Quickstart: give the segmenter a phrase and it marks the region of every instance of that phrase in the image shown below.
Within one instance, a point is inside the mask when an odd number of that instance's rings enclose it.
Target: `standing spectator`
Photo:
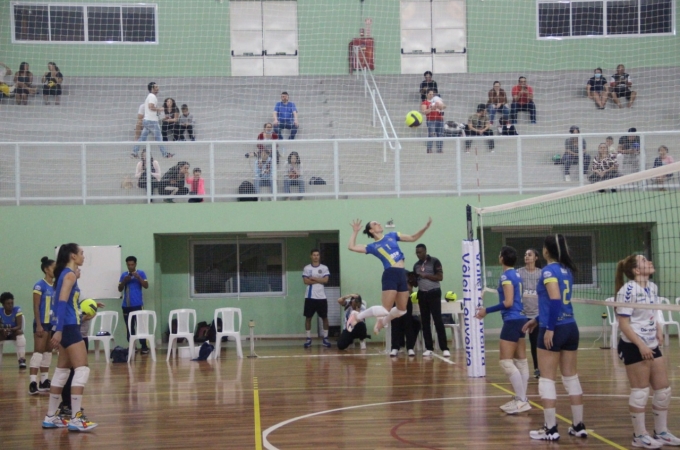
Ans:
[[[366,347],[365,339],[367,338],[367,330],[365,322],[361,319],[354,327],[350,333],[345,326],[337,342],[338,350],[345,350],[353,343],[354,339],[360,339],[360,349],[365,351]],[[363,303],[362,298],[359,294],[350,294],[337,299],[338,303],[345,309],[345,323],[349,316],[353,311],[362,312],[366,309]]]
[[[493,136],[493,131],[491,128],[489,120],[487,116],[486,105],[480,103],[477,107],[477,112],[469,117],[465,130],[466,134],[472,136]],[[495,147],[495,144],[493,140],[488,140],[487,143],[489,150],[493,152]],[[465,144],[466,152],[468,152],[473,142],[468,139]]]
[[[194,117],[189,111],[188,104],[183,104],[181,107],[181,114],[179,117],[179,132],[179,140],[185,141],[184,134],[186,131],[191,141],[195,141],[194,130]]]
[[[295,139],[299,127],[298,120],[298,112],[294,103],[289,101],[289,95],[285,90],[281,95],[281,102],[276,103],[273,114],[273,120],[274,132],[278,135],[278,139],[283,139],[281,131],[283,129],[291,130],[289,138],[291,140]]]
[[[142,124],[143,129],[138,142],[146,141],[149,133],[153,134],[155,141],[160,142],[162,141],[162,133],[159,125],[158,116],[164,109],[158,104],[158,100],[156,95],[159,91],[158,85],[154,82],[150,82],[147,87],[149,92],[144,103],[144,116]],[[167,158],[171,158],[175,155],[167,152],[165,146],[161,145],[160,150],[163,157]],[[134,158],[138,158],[139,145],[134,148],[132,155]]]
[[[138,107],[137,119],[135,127],[135,132],[134,141],[138,141],[141,135],[143,128],[143,123],[145,112],[145,104],[143,103]],[[137,157],[136,153],[131,153],[131,157],[135,158]]]
[[[427,247],[423,244],[416,245],[416,254],[418,261],[413,265],[413,270],[418,277],[418,301],[420,309],[423,335],[426,349],[423,353],[423,356],[431,356],[433,353],[433,344],[430,320],[434,322],[436,332],[439,346],[443,353],[443,357],[450,357],[450,353],[447,345],[447,338],[441,314],[441,292],[440,283],[443,279],[443,269],[441,263],[438,259],[427,254]]]
[[[609,94],[609,90],[607,81],[602,75],[602,69],[598,67],[594,71],[594,76],[589,79],[586,86],[587,96],[594,101],[599,109],[605,109],[606,104]]]
[[[172,134],[174,142],[179,140],[179,110],[174,99],[170,98],[166,98],[164,101],[164,109],[163,107],[164,116],[162,120],[162,133],[163,141],[169,141],[168,134]]]
[[[200,168],[197,167],[193,169],[193,177],[188,177],[185,182],[191,186],[190,195],[205,195],[205,185],[204,180],[201,176],[202,172]],[[192,198],[187,201],[190,203],[199,203],[205,200],[202,198]]]
[[[29,63],[23,62],[20,65],[19,71],[15,73],[14,77],[15,97],[15,101],[17,105],[27,105],[28,94],[31,93],[33,80],[33,74],[29,71]]]
[[[312,344],[311,333],[311,322],[315,313],[323,321],[323,336],[322,345],[327,348],[331,347],[328,337],[328,320],[327,316],[328,306],[324,285],[328,283],[330,273],[327,266],[320,263],[320,253],[318,249],[314,248],[310,253],[311,264],[306,265],[303,270],[302,276],[306,288],[304,308],[306,339],[304,344],[304,348],[310,348]]]
[[[674,163],[674,158],[668,154],[669,151],[667,146],[661,145],[658,149],[659,156],[654,159],[653,168],[655,168]],[[664,183],[668,179],[672,178],[674,174],[667,174],[667,175],[659,177],[656,180],[657,183]]]
[[[428,131],[428,137],[441,137],[443,130],[443,110],[447,107],[439,97],[437,101],[434,100],[435,96],[435,89],[428,89],[426,100],[423,101],[421,105],[421,113],[425,114]],[[442,153],[443,149],[443,141],[436,141],[437,145],[437,153]],[[432,153],[432,147],[433,141],[428,141],[426,145],[427,149],[427,153]]]
[[[616,160],[611,156],[605,142],[598,145],[598,154],[592,159],[592,173],[588,178],[591,183],[594,183],[614,178],[620,176]]]
[[[0,309],[0,341],[11,340],[15,340],[16,351],[19,368],[26,369],[26,362],[25,355],[26,341],[23,330],[23,322],[25,318],[19,306],[14,306],[14,296],[8,292],[3,292],[0,296],[0,303],[3,305]]]
[[[142,289],[148,289],[149,285],[146,275],[143,270],[137,270],[137,259],[134,255],[126,257],[127,272],[122,273],[119,280],[118,291],[123,293],[122,307],[124,320],[126,326],[128,343],[130,339],[130,334],[136,332],[136,320],[132,321],[131,325],[128,324],[128,318],[130,313],[143,310],[143,293]],[[146,340],[141,340],[141,354],[148,354],[149,352]]]
[[[570,166],[579,164],[579,157],[578,138],[577,136],[565,139],[565,151],[562,156],[561,161],[564,166],[564,175],[565,181],[569,182],[571,181],[570,172]],[[583,151],[583,168],[584,174],[586,173],[590,164],[590,156],[586,152],[586,141],[583,139],[582,147]],[[580,130],[578,126],[574,125],[569,130],[570,134],[580,134]]]
[[[517,270],[522,282],[523,291],[522,296],[522,302],[527,319],[535,319],[538,315],[538,301],[536,289],[538,280],[541,274],[539,259],[539,252],[535,249],[531,248],[526,250],[524,257],[525,266]],[[537,342],[539,331],[537,326],[529,334],[530,346],[534,370],[534,378],[540,378],[540,372],[538,368],[537,347]]]
[[[42,76],[43,90],[43,96],[45,105],[49,105],[49,96],[55,96],[55,105],[60,105],[60,97],[62,94],[62,89],[61,84],[63,81],[63,76],[56,64],[53,62],[48,62],[48,71]]]
[[[432,79],[433,75],[431,71],[425,71],[424,74],[424,81],[421,82],[420,87],[420,91],[421,101],[425,101],[427,98],[427,94],[428,90],[432,89],[437,96],[438,94],[438,89],[436,81]]]
[[[135,177],[138,181],[137,182],[138,187],[146,190],[147,186],[147,176],[146,155],[146,151],[144,148],[141,153],[141,159],[137,164],[135,173]],[[159,163],[152,157],[150,158],[151,168],[151,195],[154,195],[154,190],[158,190],[159,195],[160,193],[161,170]]]
[[[625,97],[628,101],[627,107],[632,107],[637,95],[636,91],[631,91],[632,81],[630,75],[625,72],[625,68],[623,64],[619,64],[617,67],[617,72],[611,77],[610,84],[612,89],[611,94],[614,103],[618,105],[619,108],[624,108],[620,101],[620,97]]]
[[[527,83],[526,77],[522,76],[518,78],[518,84],[513,87],[511,92],[512,96],[511,113],[511,124],[517,124],[517,112],[522,111],[528,111],[530,114],[530,119],[532,124],[536,124],[536,107],[533,98],[533,90]]]
[[[189,193],[189,189],[185,186],[189,171],[190,166],[188,162],[184,161],[180,161],[166,172],[161,179],[160,184],[160,188],[161,194],[170,195],[185,195]],[[164,200],[165,203],[174,203],[173,199],[169,198]]]
[[[618,152],[619,156],[618,160],[620,169],[625,170],[625,173],[633,173],[639,171],[640,138],[639,136],[632,134],[619,137],[618,146]],[[633,127],[628,129],[627,133],[635,133],[638,131]]]
[[[298,186],[298,193],[304,193],[305,191],[302,166],[298,152],[293,151],[288,155],[287,162],[287,168],[284,180],[284,193],[290,193],[291,186]]]
[[[507,96],[505,91],[501,87],[501,83],[498,81],[494,81],[492,89],[488,91],[488,98],[487,107],[490,117],[490,122],[493,126],[496,113],[501,112],[504,119],[508,119],[510,112],[507,103]]]

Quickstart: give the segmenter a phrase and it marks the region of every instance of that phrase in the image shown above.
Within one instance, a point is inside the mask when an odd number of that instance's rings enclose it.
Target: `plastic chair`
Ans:
[[[659,322],[662,326],[662,328],[664,335],[664,346],[669,346],[669,335],[668,326],[674,326],[678,332],[679,337],[680,339],[680,325],[677,321],[673,320],[672,315],[672,311],[666,311],[666,316],[664,316],[664,311],[658,310],[658,318]],[[668,299],[663,297],[659,297],[659,303],[664,304],[671,305]],[[679,338],[679,343],[680,345],[680,340]]]
[[[169,316],[168,323],[170,327],[170,331],[166,361],[169,361],[171,352],[174,350],[174,357],[177,358],[177,339],[182,338],[186,338],[189,344],[191,358],[194,358],[194,329],[196,326],[196,311],[193,309],[177,309],[170,311]],[[177,321],[177,328],[176,333],[172,331],[173,316],[175,316]],[[191,322],[193,316],[193,327]]]
[[[145,339],[147,340],[151,351],[152,360],[156,362],[155,339],[155,331],[157,323],[157,320],[155,311],[148,311],[143,310],[130,313],[128,317],[128,326],[131,331],[134,318],[136,318],[136,328],[135,333],[130,335],[128,358],[128,363],[134,358],[135,352],[135,341]],[[154,319],[151,328],[150,326],[150,318]]]
[[[88,340],[95,343],[95,360],[99,360],[99,343],[102,342],[104,346],[105,360],[110,363],[110,357],[111,341],[115,341],[114,337],[118,322],[118,311],[102,311],[97,313],[91,321],[88,334]],[[108,335],[96,335],[100,332],[108,332]],[[96,327],[96,323],[99,318],[99,328]]]
[[[608,322],[611,329],[610,345],[612,349],[616,349],[618,344],[618,320],[615,313],[615,308],[608,306],[606,308],[607,312]],[[605,300],[607,302],[614,302],[616,298],[610,297]]]
[[[442,314],[450,314],[454,315],[456,319],[456,323],[452,324],[445,324],[444,327],[447,328],[451,328],[452,332],[452,343],[456,350],[460,348],[460,340],[461,328],[460,324],[461,320],[461,315],[463,312],[463,301],[453,301],[449,302],[444,300],[442,300],[441,310]]]
[[[10,343],[16,346],[14,340],[3,340],[5,341],[0,341],[0,364],[1,366],[4,348],[4,344],[6,343]],[[22,314],[22,327],[21,331],[23,332],[25,330],[26,320],[26,316]]]
[[[219,319],[221,319],[222,325],[222,331],[217,330],[216,337],[215,348],[213,352],[213,359],[220,359],[222,337],[234,337],[236,342],[237,352],[238,358],[243,358],[240,333],[242,321],[241,310],[238,308],[220,308],[215,310],[214,317],[214,323],[216,328],[218,327]],[[236,329],[236,317],[238,317],[238,326]]]

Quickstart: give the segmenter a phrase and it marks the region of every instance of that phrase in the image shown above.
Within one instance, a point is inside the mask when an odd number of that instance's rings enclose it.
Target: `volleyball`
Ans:
[[[445,299],[448,301],[455,301],[457,300],[457,296],[455,292],[451,291],[448,291],[445,296]]]
[[[410,294],[410,296],[411,302],[417,304],[418,302],[417,292],[414,292]]]
[[[49,81],[47,85],[50,88],[52,88],[56,86],[56,83],[53,81]]]
[[[82,313],[89,316],[94,316],[97,312],[98,307],[96,302],[92,299],[86,299],[81,302],[80,302],[79,306]]]
[[[408,127],[417,127],[421,125],[423,121],[423,118],[420,112],[414,110],[409,112],[406,116],[405,122]]]

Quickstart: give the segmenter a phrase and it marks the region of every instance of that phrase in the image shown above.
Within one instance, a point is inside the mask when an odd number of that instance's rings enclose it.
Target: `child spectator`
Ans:
[[[674,163],[674,158],[668,154],[669,151],[667,146],[661,145],[658,149],[659,156],[655,158],[653,165],[654,169],[655,168]],[[674,174],[667,174],[667,175],[656,178],[656,183],[664,183],[668,179],[672,178]]]
[[[288,164],[284,181],[284,192],[288,194],[290,191],[291,186],[297,186],[299,193],[305,193],[304,180],[302,177],[302,164],[298,152],[292,151],[288,156],[287,160]]]
[[[188,104],[182,104],[181,109],[181,113],[179,119],[179,140],[184,141],[185,139],[184,135],[185,131],[186,131],[191,141],[196,141],[193,132],[194,120],[193,116],[189,111]]]
[[[192,187],[188,195],[205,195],[205,191],[204,180],[201,176],[202,170],[197,167],[193,169],[193,177],[188,177],[185,181]],[[192,198],[187,201],[190,203],[199,203],[205,200],[202,198]]]
[[[499,127],[499,131],[500,135],[505,136],[517,136],[518,134],[517,130],[516,130],[515,126],[510,123],[509,119],[503,118],[501,118],[500,121],[501,126]]]

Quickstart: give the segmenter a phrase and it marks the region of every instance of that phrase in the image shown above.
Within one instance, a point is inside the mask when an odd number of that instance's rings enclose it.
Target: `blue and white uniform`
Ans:
[[[79,329],[81,321],[79,307],[80,290],[76,279],[68,298],[65,302],[59,301],[63,282],[66,276],[74,271],[68,268],[64,268],[56,284],[55,293],[55,300],[53,303],[55,332],[62,332],[61,346],[66,348],[83,340]]]
[[[0,307],[0,323],[3,328],[13,328],[18,326],[17,317],[24,315],[19,306],[14,306],[12,310],[8,315],[4,308]],[[14,339],[14,335],[10,335],[9,339]]]
[[[50,319],[52,307],[52,303],[54,298],[54,285],[46,282],[44,278],[34,284],[33,293],[40,295],[39,317],[34,318],[34,327],[36,323],[40,323],[48,327],[51,321]]]
[[[504,322],[501,333],[500,339],[505,341],[516,342],[525,337],[525,333],[521,329],[528,320],[523,310],[522,295],[522,284],[520,276],[515,269],[508,269],[501,275],[497,291],[499,295],[499,302],[498,304],[486,309],[487,314],[493,312],[500,311]],[[512,286],[513,290],[513,304],[508,308],[505,307],[506,294],[503,287],[508,285]]]
[[[395,290],[399,292],[404,292],[408,290],[406,275],[406,270],[401,267],[395,267],[400,261],[404,261],[404,254],[400,249],[398,243],[400,239],[400,233],[394,232],[385,234],[382,239],[366,246],[366,254],[370,254],[376,256],[382,263],[385,270],[382,277],[382,291]]]
[[[556,351],[565,350],[574,351],[578,349],[579,335],[578,328],[575,321],[571,299],[573,284],[573,277],[571,270],[556,262],[548,265],[542,269],[537,285],[537,291],[539,307],[539,327],[538,348],[545,349],[543,336],[546,330],[554,331],[553,346],[549,351]],[[560,295],[560,300],[550,300],[546,285],[554,282],[558,284]]]

